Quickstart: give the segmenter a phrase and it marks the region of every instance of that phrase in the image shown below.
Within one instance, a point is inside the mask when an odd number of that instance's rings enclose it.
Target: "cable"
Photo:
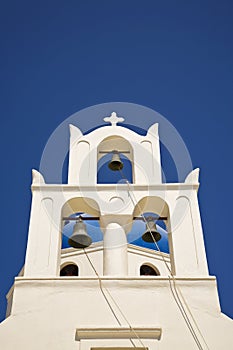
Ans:
[[[196,321],[193,316],[180,290],[176,285],[175,282],[175,278],[172,278],[172,279],[174,286],[175,293],[185,315],[186,319],[185,321],[192,331],[197,342],[197,346],[199,343],[199,348],[202,349],[204,349],[203,348],[198,338],[186,312],[181,300],[180,301],[180,296],[182,298],[185,305],[188,310],[191,317],[197,329],[203,340],[205,344],[207,349],[209,349],[209,347],[204,338],[198,326]],[[169,283],[171,283],[171,279],[169,275],[168,277],[169,279]],[[180,295],[179,297],[178,290],[180,294]],[[172,285],[171,287],[171,292],[172,290]],[[175,297],[174,298],[175,300]]]
[[[133,199],[130,193],[131,191],[134,196],[134,194],[130,189],[130,185],[128,180],[121,169],[119,169],[120,172],[123,180],[125,180],[128,186],[128,194],[134,206],[137,204],[140,211],[143,219],[151,235],[151,237],[157,249],[171,276],[168,275],[170,288],[175,301],[176,302],[183,317],[190,331],[191,335],[192,335],[197,346],[200,350],[204,350],[192,325],[188,315],[187,314],[183,304],[179,296],[179,292],[182,298],[191,317],[199,333],[205,344],[207,349],[209,350],[208,344],[206,342],[204,337],[201,332],[200,328],[198,327],[197,323],[194,318],[191,311],[188,306],[180,290],[177,286],[176,283],[176,279],[170,267],[166,261],[153,235],[145,217],[143,214],[142,208],[140,206],[137,202],[136,198]],[[172,289],[171,280],[172,277],[175,293],[174,295],[174,293]],[[175,295],[176,293],[177,298],[177,300],[175,296]]]
[[[98,278],[101,291],[109,307],[115,318],[120,326],[122,325],[114,311],[105,294],[102,286],[102,282],[100,277],[99,277],[98,273],[95,268],[90,259],[87,252],[86,251],[84,247],[83,249],[85,254],[89,262]]]
[[[84,247],[83,249],[85,254],[90,264],[98,279],[100,288],[101,291],[103,296],[115,318],[120,326],[122,326],[121,322],[120,321],[112,307],[104,291],[105,290],[108,294],[111,299],[114,303],[120,313],[128,325],[130,329],[134,334],[144,349],[147,349],[140,338],[137,333],[131,325],[115,300],[112,296],[108,289],[102,285],[102,280],[97,271],[89,256]],[[131,344],[135,347],[137,347],[134,343],[132,339],[130,337],[130,340]]]
[[[196,343],[198,347],[198,348],[202,350],[203,348],[200,343],[196,334],[189,320],[188,316],[183,308],[181,303],[179,297],[177,299],[174,293],[172,288],[170,276],[168,276],[169,280],[169,283],[172,294],[177,305],[186,323],[188,328]]]

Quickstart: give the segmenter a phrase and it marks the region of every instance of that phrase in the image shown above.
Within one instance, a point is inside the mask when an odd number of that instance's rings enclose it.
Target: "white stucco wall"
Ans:
[[[45,184],[43,177],[39,172],[33,170],[32,202],[27,249],[23,276],[16,277],[14,287],[9,294],[9,317],[0,324],[0,348],[4,350],[26,349],[39,350],[89,350],[93,347],[122,347],[145,346],[152,350],[196,350],[198,341],[203,350],[231,349],[233,342],[233,325],[231,320],[221,313],[215,277],[209,277],[197,194],[198,188],[198,169],[191,172],[183,183],[175,184],[162,184],[158,129],[157,124],[152,125],[145,137],[140,136],[125,128],[116,126],[117,117],[106,118],[113,124],[96,130],[84,136],[78,128],[71,126],[70,150],[68,185]],[[153,212],[165,218],[168,234],[170,255],[158,253],[148,249],[126,245],[126,235],[130,231],[135,216],[140,216],[145,212]],[[83,212],[98,217],[103,234],[103,243],[94,243],[83,252],[70,248],[61,251],[61,234],[64,223],[64,218],[76,212]],[[133,184],[96,184],[97,162],[100,158],[103,150],[111,151],[123,146],[133,164]],[[79,268],[79,277],[60,277],[60,268],[68,263],[76,263]],[[138,276],[141,264],[153,265],[160,272],[160,276]],[[94,266],[95,272],[88,259],[89,258]]]
[[[30,348],[36,350],[49,348],[55,350],[64,348],[69,350],[82,349],[88,349],[92,346],[132,346],[129,340],[113,339],[98,339],[98,337],[89,340],[83,339],[76,341],[75,334],[77,329],[107,328],[112,327],[117,330],[130,325],[136,329],[140,327],[149,328],[157,328],[161,330],[161,339],[155,339],[146,338],[141,340],[150,350],[187,349],[198,349],[172,295],[175,289],[171,287],[168,278],[159,276],[153,277],[146,276],[142,277],[137,277],[120,278],[103,277],[101,283],[108,302],[101,291],[99,280],[95,277],[38,278],[30,279],[21,277],[16,279],[14,295],[14,302],[11,316],[0,325],[0,340],[3,350],[12,350],[16,348],[21,350]],[[233,342],[232,321],[220,313],[217,294],[215,278],[210,277],[203,279],[180,278],[176,280],[176,287],[180,290],[208,345],[211,350],[230,349]],[[190,319],[201,343],[206,348],[189,313]],[[136,345],[140,346],[139,340],[135,340]],[[110,310],[109,303],[114,312]]]

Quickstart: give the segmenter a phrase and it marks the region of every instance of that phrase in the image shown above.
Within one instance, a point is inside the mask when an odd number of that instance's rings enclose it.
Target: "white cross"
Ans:
[[[111,126],[117,126],[115,125],[119,122],[123,122],[124,120],[124,118],[122,117],[118,117],[116,112],[112,112],[110,117],[106,117],[103,119],[105,122],[109,122],[113,125]]]

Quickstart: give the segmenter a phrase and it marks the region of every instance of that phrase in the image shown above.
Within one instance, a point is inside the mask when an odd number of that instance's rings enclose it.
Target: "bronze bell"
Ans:
[[[145,242],[152,243],[155,241],[157,242],[161,239],[161,235],[158,231],[155,222],[151,219],[147,219],[146,228],[146,230],[142,236],[142,238]],[[154,240],[152,239],[154,238]],[[153,238],[152,237],[153,235]]]
[[[113,153],[112,158],[108,165],[109,168],[113,171],[118,171],[122,169],[123,167],[123,163],[120,158],[119,153],[119,152],[115,150],[111,152]]]
[[[85,248],[91,245],[92,241],[91,237],[89,236],[87,232],[85,223],[82,220],[80,216],[77,222],[76,220],[76,222],[73,228],[73,232],[68,241],[69,245],[75,248]]]

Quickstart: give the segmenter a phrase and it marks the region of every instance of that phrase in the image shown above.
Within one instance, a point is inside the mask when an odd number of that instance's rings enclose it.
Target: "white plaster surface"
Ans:
[[[32,200],[28,239],[24,270],[15,280],[14,286],[8,294],[8,317],[0,324],[0,350],[46,350],[89,350],[93,347],[146,347],[150,350],[194,350],[198,348],[195,337],[203,350],[229,350],[233,348],[233,321],[221,313],[215,277],[209,276],[197,193],[199,168],[188,174],[184,183],[174,184],[161,184],[161,168],[158,129],[157,123],[151,126],[145,138],[117,124],[117,118],[114,114],[108,121],[112,124],[96,130],[85,136],[77,127],[71,126],[68,185],[46,184],[40,172],[33,171]],[[166,217],[170,255],[127,244],[126,235],[131,229],[133,218],[146,212],[153,212]],[[104,240],[80,251],[72,248],[61,250],[61,234],[64,223],[63,218],[77,212],[85,212],[99,218]],[[111,151],[123,146],[133,164],[133,184],[97,184],[97,162],[102,155],[99,151]],[[74,262],[79,268],[79,277],[59,277],[61,267]],[[140,276],[140,268],[141,264],[149,264],[159,272],[159,276]],[[100,338],[93,329],[113,329],[113,336],[107,335]],[[134,332],[133,340],[114,335],[122,333],[127,328]],[[145,338],[139,329],[156,329],[158,333],[148,332]],[[77,334],[84,334],[83,338],[77,338]]]

